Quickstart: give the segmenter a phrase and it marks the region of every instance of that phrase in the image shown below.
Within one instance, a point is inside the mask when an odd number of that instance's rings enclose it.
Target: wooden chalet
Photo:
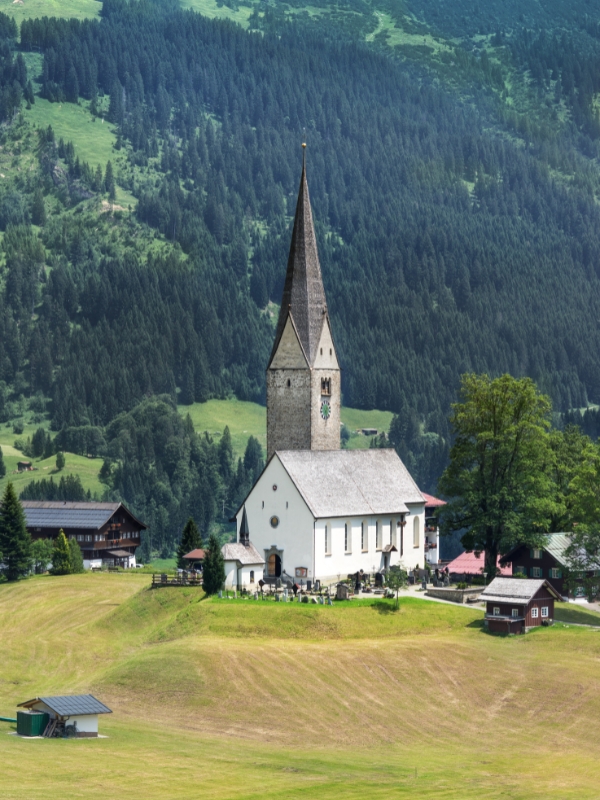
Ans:
[[[569,563],[565,553],[571,542],[569,533],[554,533],[546,535],[544,543],[540,548],[531,548],[525,545],[518,545],[500,559],[500,565],[504,566],[512,562],[512,575],[522,575],[536,579],[545,578],[563,598],[583,598],[587,595],[584,580],[595,577],[595,572],[591,570],[580,576],[579,582],[569,588],[566,579],[566,573],[569,567]],[[598,594],[598,586],[592,588],[592,594]],[[600,585],[600,576],[597,581]]]
[[[554,618],[554,600],[561,600],[561,596],[547,580],[535,580],[499,577],[493,579],[479,597],[486,603],[485,623],[490,632],[520,634],[527,632],[530,628],[552,623]]]
[[[141,542],[141,531],[147,527],[141,522],[121,503],[21,501],[25,516],[27,528],[33,539],[55,539],[62,529],[68,539],[76,539],[80,546],[86,568],[98,568],[102,566],[120,566],[125,568],[136,567],[135,551]]]

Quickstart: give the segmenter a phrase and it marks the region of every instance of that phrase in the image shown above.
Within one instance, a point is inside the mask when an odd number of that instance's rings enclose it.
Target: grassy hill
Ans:
[[[147,590],[147,575],[89,575],[56,578],[40,577],[15,585],[0,585],[0,638],[4,644],[0,675],[0,714],[13,715],[17,702],[42,693],[94,692],[113,709],[113,715],[101,719],[101,732],[109,738],[93,741],[21,740],[9,735],[12,725],[0,722],[0,756],[3,765],[2,792],[12,799],[66,796],[93,798],[224,798],[343,797],[500,798],[595,797],[599,748],[592,734],[600,708],[598,665],[600,639],[595,630],[559,624],[513,640],[484,634],[480,610],[404,599],[397,614],[383,601],[365,605],[339,604],[331,608],[205,599],[194,589]]]
[[[226,400],[210,400],[205,403],[194,403],[193,405],[179,406],[179,411],[184,416],[189,413],[197,432],[206,431],[212,436],[219,437],[222,433],[225,426],[229,426],[235,453],[239,455],[243,454],[248,439],[251,434],[259,440],[264,450],[266,450],[266,408],[255,403],[239,401],[234,398]],[[342,407],[341,417],[343,422],[351,431],[351,437],[348,444],[349,449],[369,448],[370,438],[358,433],[361,428],[375,428],[379,431],[388,431],[393,415],[389,412],[375,410],[367,411]]]

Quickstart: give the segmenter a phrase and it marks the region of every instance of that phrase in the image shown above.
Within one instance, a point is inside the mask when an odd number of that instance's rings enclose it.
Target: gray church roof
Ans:
[[[241,543],[229,543],[222,546],[222,554],[225,561],[236,561],[243,565],[253,565],[264,564],[265,560],[251,542],[247,546]]]
[[[370,449],[365,450],[313,451],[276,451],[278,457],[315,518],[358,516],[368,516],[374,514],[398,514],[408,512],[406,503],[423,503],[424,499],[406,467],[393,449]]]
[[[285,282],[273,349],[270,362],[275,354],[289,314],[292,318],[302,347],[311,366],[314,362],[325,316],[327,315],[327,304],[323,285],[306,176],[306,170],[304,160],[303,165]]]

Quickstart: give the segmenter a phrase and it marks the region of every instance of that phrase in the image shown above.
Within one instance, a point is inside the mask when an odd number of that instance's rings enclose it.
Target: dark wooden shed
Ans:
[[[480,599],[486,602],[485,622],[490,632],[519,634],[524,633],[533,627],[552,623],[554,619],[554,602],[562,599],[556,589],[546,580],[533,580],[521,578],[506,578],[500,577],[493,580],[480,595]]]

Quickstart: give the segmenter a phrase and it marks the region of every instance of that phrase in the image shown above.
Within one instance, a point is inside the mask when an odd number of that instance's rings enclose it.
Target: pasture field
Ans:
[[[180,413],[184,416],[189,413],[197,433],[207,431],[216,438],[221,436],[225,426],[229,426],[235,455],[243,455],[249,435],[255,436],[266,452],[266,408],[256,403],[241,401],[234,398],[225,400],[210,400],[204,403],[195,403],[191,405],[182,405],[178,407]],[[353,431],[360,428],[376,428],[387,432],[393,416],[391,412],[372,410],[368,411],[343,407],[341,413],[342,422]],[[349,442],[349,448],[369,448],[370,438],[360,435],[352,436]]]
[[[482,611],[402,597],[398,613],[385,600],[367,604],[340,603],[330,607],[207,599],[195,588],[148,589],[148,576],[133,573],[34,578],[18,584],[0,586],[0,715],[14,716],[16,703],[42,693],[92,692],[109,705],[114,714],[101,718],[101,733],[109,737],[97,740],[25,740],[9,734],[14,725],[0,722],[1,795],[12,800],[60,798],[237,798],[429,798],[512,798],[516,800],[597,798],[599,744],[594,734],[600,709],[598,668],[600,635],[595,629],[560,625],[515,638],[493,637],[482,630]]]
[[[73,18],[81,19],[97,17],[103,4],[98,0],[0,0],[0,11],[14,18],[19,25],[23,19],[36,18],[46,16],[50,17]]]

